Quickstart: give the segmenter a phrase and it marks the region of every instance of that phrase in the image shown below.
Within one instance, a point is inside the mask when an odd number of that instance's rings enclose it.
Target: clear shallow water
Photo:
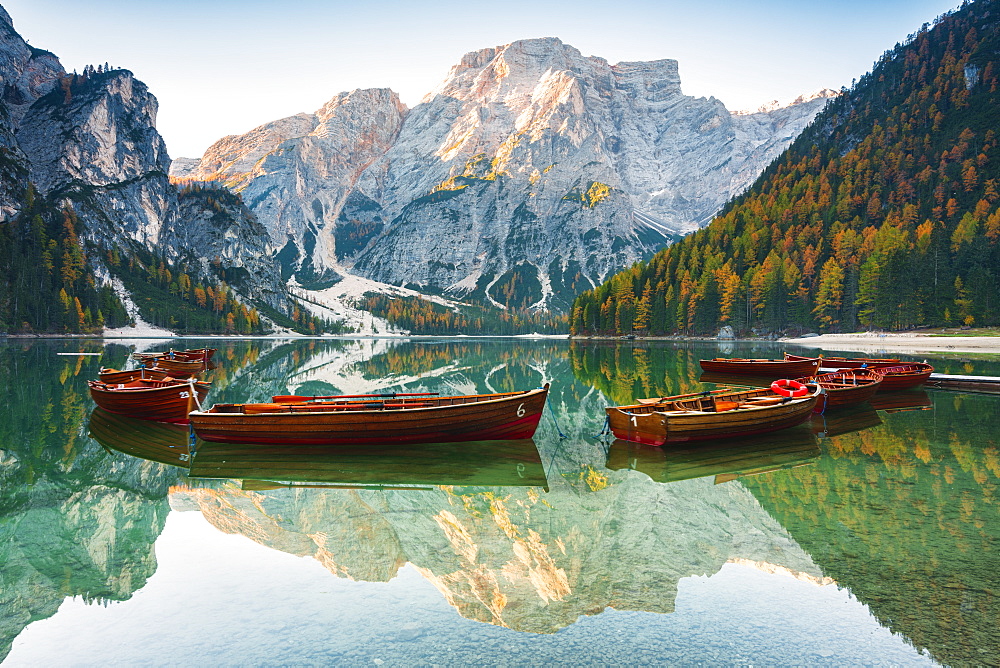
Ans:
[[[1000,654],[998,631],[998,439],[994,430],[1000,397],[932,391],[909,393],[758,441],[673,452],[599,441],[604,406],[641,396],[699,390],[697,359],[720,354],[772,356],[781,350],[664,344],[635,345],[506,340],[356,341],[243,341],[221,342],[211,401],[261,400],[278,393],[358,393],[384,389],[465,393],[524,388],[551,381],[553,415],[544,416],[532,452],[443,450],[421,466],[399,453],[323,461],[324,480],[363,488],[246,489],[239,481],[189,478],[187,469],[122,453],[143,440],[146,455],[168,453],[176,433],[156,429],[122,440],[97,429],[85,383],[100,365],[121,365],[129,349],[74,341],[0,344],[0,371],[15,397],[0,413],[0,638],[7,665],[124,663],[161,664],[216,662],[235,664],[343,663],[521,665],[548,662],[579,664],[707,663],[896,665],[994,663]],[[55,352],[92,349],[104,357],[62,357]],[[981,362],[974,373],[1000,375]],[[28,374],[38,382],[13,383]]]

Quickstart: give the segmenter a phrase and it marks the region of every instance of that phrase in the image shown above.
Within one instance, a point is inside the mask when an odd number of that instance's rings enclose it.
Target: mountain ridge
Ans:
[[[327,150],[343,155],[357,143],[374,150],[360,153],[369,164],[339,164],[340,173],[331,172],[294,141],[311,133],[309,114],[297,114],[218,141],[197,164],[189,158],[174,167],[174,177],[220,181],[240,191],[282,251],[283,270],[306,283],[352,272],[373,280],[505,307],[565,308],[575,294],[670,242],[678,232],[695,228],[713,214],[729,195],[742,189],[815,114],[826,98],[803,99],[793,107],[749,117],[730,114],[719,100],[683,96],[676,60],[610,64],[551,37],[517,41],[464,54],[441,83],[410,110],[399,104],[390,132],[367,144],[348,134],[355,127],[342,122],[343,134],[323,139]],[[275,192],[285,193],[288,206],[283,210],[266,201]],[[369,92],[363,89],[337,95],[332,101]],[[272,155],[276,168],[263,173]],[[221,154],[246,157],[227,161]]]

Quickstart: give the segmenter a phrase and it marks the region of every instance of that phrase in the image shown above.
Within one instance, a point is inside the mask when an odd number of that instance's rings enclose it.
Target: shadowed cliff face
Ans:
[[[0,111],[0,201],[0,221],[14,217],[28,198],[41,197],[57,208],[72,207],[83,224],[81,238],[100,249],[150,249],[169,258],[200,259],[204,276],[210,274],[208,263],[216,259],[222,268],[252,268],[237,287],[274,305],[282,304],[280,274],[271,259],[271,247],[262,243],[260,226],[248,215],[229,215],[224,234],[212,234],[220,225],[218,208],[190,199],[182,207],[176,188],[168,182],[171,161],[165,145],[155,126],[158,103],[152,92],[128,70],[86,67],[83,74],[67,74],[54,54],[30,46],[16,31],[6,11],[0,18],[0,79],[4,84]],[[102,253],[90,253],[88,269],[103,278]]]

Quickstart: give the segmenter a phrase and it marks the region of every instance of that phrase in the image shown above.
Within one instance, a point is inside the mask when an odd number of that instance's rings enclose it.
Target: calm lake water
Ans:
[[[875,401],[771,436],[692,448],[663,450],[601,438],[605,407],[642,397],[702,390],[698,358],[720,356],[779,356],[782,348],[766,345],[454,339],[412,340],[184,340],[151,348],[218,346],[209,402],[266,401],[272,394],[351,394],[390,390],[466,394],[553,386],[535,442],[303,452],[240,458],[205,445],[188,461],[185,429],[95,412],[85,384],[102,365],[122,367],[133,348],[121,343],[45,340],[0,342],[0,373],[8,399],[0,409],[0,652],[4,665],[538,665],[747,664],[760,665],[975,665],[1000,663],[1000,397],[929,389],[877,396]],[[1000,375],[1000,364],[955,358],[931,360],[941,372]],[[99,352],[93,356],[57,355],[76,351]]]

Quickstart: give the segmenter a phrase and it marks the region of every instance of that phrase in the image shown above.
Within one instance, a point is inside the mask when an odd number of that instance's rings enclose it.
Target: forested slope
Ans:
[[[941,17],[883,56],[871,71],[831,103],[745,194],[729,202],[710,225],[575,299],[570,325],[573,334],[713,334],[724,324],[738,331],[850,331],[862,328],[900,329],[916,326],[1000,324],[1000,152],[997,134],[1000,128],[1000,0],[979,0]]]

